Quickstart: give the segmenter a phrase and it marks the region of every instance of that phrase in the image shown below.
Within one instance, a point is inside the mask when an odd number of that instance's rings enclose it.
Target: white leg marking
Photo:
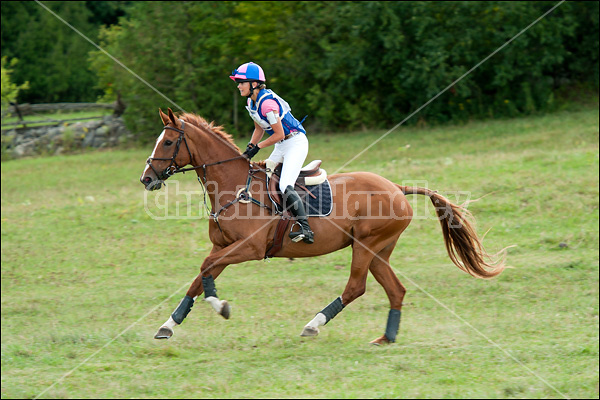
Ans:
[[[326,321],[326,317],[323,313],[319,313],[305,326],[309,326],[313,328],[317,328],[320,326],[321,326],[325,325]]]
[[[318,313],[304,328],[300,336],[316,336],[320,333],[318,327],[323,325],[327,322],[326,317],[323,313]]]
[[[217,297],[211,296],[206,298],[203,300],[209,302],[215,311],[220,314],[222,309],[222,302],[224,301],[219,300]]]
[[[169,317],[169,318],[163,325],[164,327],[168,327],[169,329],[173,330],[174,327],[178,325],[172,318],[173,317]]]

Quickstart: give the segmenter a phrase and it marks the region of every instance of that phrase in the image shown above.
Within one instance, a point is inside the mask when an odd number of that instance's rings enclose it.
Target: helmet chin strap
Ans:
[[[255,87],[253,87],[252,83],[254,82],[249,82],[250,84],[250,93],[247,97],[247,98],[251,98],[255,90],[259,90],[259,88],[257,88],[261,85],[259,84]]]

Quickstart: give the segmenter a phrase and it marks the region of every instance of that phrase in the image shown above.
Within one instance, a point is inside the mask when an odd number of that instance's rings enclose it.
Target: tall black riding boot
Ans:
[[[302,240],[306,243],[310,244],[314,243],[314,234],[310,228],[303,203],[298,194],[291,185],[285,189],[284,198],[284,203],[286,207],[296,218],[297,223],[300,227],[300,231],[290,232],[289,236],[293,242],[298,242]]]

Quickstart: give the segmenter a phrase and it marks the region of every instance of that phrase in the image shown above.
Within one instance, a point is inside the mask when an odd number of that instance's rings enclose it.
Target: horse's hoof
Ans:
[[[231,309],[227,301],[223,299],[222,304],[222,309],[221,307],[220,315],[224,317],[226,319],[230,319]]]
[[[317,336],[319,333],[319,329],[316,327],[309,326],[305,326],[300,336],[306,337],[307,336]]]
[[[383,344],[387,344],[391,343],[385,335],[384,335],[368,343],[378,346]]]
[[[162,327],[161,327],[154,337],[156,339],[169,339],[173,334],[174,333],[173,330],[165,326],[164,326]]]

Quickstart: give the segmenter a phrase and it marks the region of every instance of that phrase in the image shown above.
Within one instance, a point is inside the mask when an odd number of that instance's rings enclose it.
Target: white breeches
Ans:
[[[292,186],[293,188],[303,166],[308,153],[309,144],[305,134],[299,133],[293,137],[280,143],[275,143],[273,152],[272,152],[268,159],[276,163],[283,163],[281,177],[279,183],[279,187],[282,193],[284,193],[287,186]]]

